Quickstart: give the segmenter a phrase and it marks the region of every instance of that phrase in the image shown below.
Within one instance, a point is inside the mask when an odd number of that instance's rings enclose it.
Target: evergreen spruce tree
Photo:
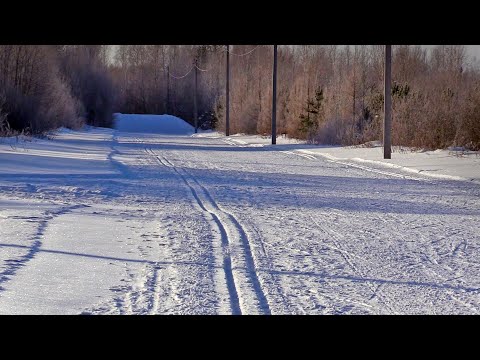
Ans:
[[[315,97],[307,99],[307,105],[305,109],[305,113],[299,115],[300,120],[299,131],[305,135],[307,139],[311,139],[316,132],[320,124],[323,119],[323,99],[324,101],[323,89],[318,88],[315,93]]]

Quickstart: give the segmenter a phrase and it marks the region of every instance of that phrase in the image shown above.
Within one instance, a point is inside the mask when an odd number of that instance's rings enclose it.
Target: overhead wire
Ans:
[[[162,70],[165,72],[171,77],[175,79],[182,79],[186,77],[191,73],[194,68],[198,69],[199,71],[206,72],[210,71],[212,69],[203,69],[198,66],[198,65],[194,64],[188,71],[188,72],[181,76],[178,76],[171,73],[171,71],[165,68]],[[222,50],[222,52],[227,52],[235,56],[241,57],[246,56],[252,53],[258,48],[261,46],[259,44],[252,49],[242,54],[238,54],[226,49]]]
[[[242,57],[250,54],[255,51],[259,46],[260,48],[260,45],[255,46],[253,49],[252,49],[242,54],[237,54],[229,50],[224,50],[222,51],[227,52],[235,56],[237,56]]]
[[[212,69],[202,69],[200,68],[196,65],[193,66],[199,70],[199,71],[206,72],[210,71]]]
[[[190,74],[191,72],[195,67],[195,65],[191,67],[185,75],[181,76],[172,75],[172,73],[168,70],[164,68],[163,71],[167,72],[168,75],[175,79],[180,79],[184,78]]]

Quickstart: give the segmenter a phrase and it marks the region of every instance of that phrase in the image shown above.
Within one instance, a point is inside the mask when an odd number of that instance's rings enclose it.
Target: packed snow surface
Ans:
[[[227,138],[219,133],[192,134],[184,122],[144,116],[118,115],[117,129],[86,128],[82,131],[61,130],[51,139],[0,139],[0,314],[477,314],[480,309],[480,190],[478,182],[478,157],[474,154],[455,156],[452,152],[412,153],[393,153],[391,162],[381,160],[381,148],[351,148],[317,147],[281,137],[273,147],[267,137],[238,135]]]

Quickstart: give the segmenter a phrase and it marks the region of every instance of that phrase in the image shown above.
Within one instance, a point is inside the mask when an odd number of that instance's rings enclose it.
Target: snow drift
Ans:
[[[173,135],[188,135],[194,133],[194,127],[182,119],[171,115],[150,115],[128,114],[115,114],[115,128],[120,131],[126,132],[145,133],[151,133]]]

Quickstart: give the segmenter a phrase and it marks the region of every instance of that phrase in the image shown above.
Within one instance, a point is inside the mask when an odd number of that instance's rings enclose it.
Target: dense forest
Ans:
[[[197,93],[198,114],[201,123],[223,130],[225,113],[226,47],[217,45],[192,46],[154,45],[123,45],[114,47],[105,45],[1,45],[0,50],[0,132],[6,134],[21,131],[37,134],[61,126],[78,128],[85,124],[108,127],[113,125],[113,112],[173,114],[193,123],[195,72],[198,80]],[[383,72],[384,46],[299,46],[279,46],[277,124],[278,133],[319,143],[350,145],[381,139],[383,108]],[[438,46],[428,51],[421,46],[393,45],[392,84],[393,107],[392,144],[432,149],[453,146],[465,146],[471,149],[480,149],[480,68],[467,56],[465,47],[460,45]],[[230,46],[230,75],[231,132],[270,135],[272,87],[272,46],[242,46]]]

